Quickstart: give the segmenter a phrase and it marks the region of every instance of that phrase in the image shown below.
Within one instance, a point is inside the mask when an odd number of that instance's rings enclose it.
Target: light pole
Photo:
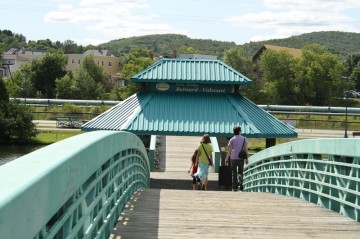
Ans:
[[[351,92],[347,90],[345,91],[344,92],[344,99],[346,100],[345,105],[346,103],[345,116],[345,129],[344,138],[348,138],[347,129],[348,131],[348,122],[347,118],[348,110],[348,99],[351,93]],[[354,80],[350,77],[345,76],[341,76],[341,78],[340,79],[348,81],[351,81]],[[350,87],[350,86],[347,82],[346,87]]]
[[[344,138],[348,138],[347,130],[348,128],[347,120],[348,106],[348,91],[345,91],[344,93],[344,97],[346,101],[345,104],[346,104],[345,107],[346,105],[345,110],[345,129]]]

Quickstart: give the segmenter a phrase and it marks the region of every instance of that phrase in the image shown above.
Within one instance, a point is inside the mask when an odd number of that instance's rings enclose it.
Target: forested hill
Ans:
[[[179,50],[180,47],[190,47],[197,51],[197,53],[216,55],[221,58],[226,50],[235,46],[244,47],[251,56],[264,44],[269,44],[300,49],[307,44],[316,43],[326,46],[330,52],[341,55],[344,58],[351,53],[356,52],[360,52],[360,33],[353,33],[334,31],[318,32],[308,33],[283,39],[276,39],[264,41],[252,42],[241,45],[237,45],[233,42],[228,42],[211,40],[197,39],[192,39],[184,35],[172,34],[166,34],[150,35],[113,40],[107,43],[99,45],[100,47],[109,49],[114,55],[122,55],[128,53],[133,48],[143,48],[152,50],[155,55],[171,54],[175,50]]]
[[[326,47],[331,52],[340,56],[345,57],[352,53],[356,52],[360,52],[360,33],[354,33],[334,31],[324,31],[322,32],[316,32],[308,33],[283,39],[275,39],[264,41],[253,42],[247,43],[243,45],[249,52],[254,53],[264,44],[276,45],[286,47],[296,48],[300,49],[306,45],[314,43],[320,44]]]

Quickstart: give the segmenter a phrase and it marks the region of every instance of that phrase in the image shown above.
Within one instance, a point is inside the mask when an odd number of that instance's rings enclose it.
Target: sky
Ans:
[[[234,42],[239,45],[253,41],[284,38],[305,33],[321,31],[339,31],[360,33],[360,0],[354,0],[31,0],[0,1],[0,30],[6,29],[25,36],[27,40],[35,41],[49,38],[53,42],[71,40],[80,45],[96,45],[118,39],[151,34],[165,34],[169,33],[182,34],[195,39],[207,39]]]

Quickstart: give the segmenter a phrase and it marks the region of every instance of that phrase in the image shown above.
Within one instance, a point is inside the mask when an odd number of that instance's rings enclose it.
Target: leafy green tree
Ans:
[[[5,83],[1,77],[0,78],[0,102],[9,102],[9,96],[6,88]]]
[[[354,67],[350,76],[351,79],[355,81],[354,82],[355,86],[354,86],[357,91],[360,91],[360,63],[359,61],[355,67]]]
[[[74,95],[75,89],[75,83],[70,74],[68,73],[63,77],[59,79],[56,79],[55,83],[56,87],[56,98],[61,99],[71,99],[78,98]]]
[[[240,47],[234,47],[225,51],[223,59],[224,62],[239,72],[247,77],[252,80],[252,85],[244,87],[240,90],[240,93],[245,95],[249,98],[255,102],[260,103],[262,102],[263,98],[261,91],[261,87],[260,82],[257,81],[257,78],[253,71],[253,65],[251,60],[251,56],[246,52],[244,48]]]
[[[346,87],[346,82],[341,79],[346,70],[340,58],[326,51],[324,52],[304,49],[301,59],[298,62],[296,66],[296,73],[300,88],[300,93],[304,98],[306,103],[313,105],[325,105],[329,104],[331,97],[341,95]]]
[[[56,80],[56,94],[57,98],[72,99],[103,99],[105,92],[105,88],[107,81],[107,77],[105,73],[101,67],[96,64],[92,55],[87,55],[84,59],[77,70],[73,74],[68,74],[65,76]]]
[[[203,51],[193,48],[195,47],[186,46],[182,46],[177,49],[177,54],[203,54]]]
[[[82,67],[80,67],[74,74],[74,80],[75,84],[74,91],[74,96],[78,99],[83,99],[87,100],[94,99],[99,99],[103,98],[105,91],[103,84],[95,81],[87,71]]]
[[[96,64],[93,56],[91,55],[87,55],[84,59],[81,65],[81,66],[90,76],[96,83],[100,83],[101,84],[105,87],[107,83],[107,76],[103,69],[97,64]]]
[[[64,54],[58,51],[53,54],[48,54],[43,58],[39,60],[32,60],[30,68],[31,72],[30,73],[31,80],[36,90],[41,92],[41,94],[48,98],[54,98],[55,94],[55,80],[64,76],[65,76],[66,72],[67,57],[63,55]]]
[[[30,68],[29,70],[30,65],[29,64],[25,64],[21,66],[19,70],[14,72],[9,79],[6,80],[6,86],[10,97],[17,98],[32,98],[36,96],[36,90],[33,85],[30,78]]]
[[[32,141],[37,134],[37,131],[34,123],[32,122],[33,118],[30,108],[24,105],[21,105],[15,102],[8,102],[10,103],[0,102],[0,143],[28,143]]]
[[[225,51],[223,59],[224,62],[236,70],[243,74],[250,73],[252,68],[252,64],[251,59],[249,55],[243,48],[239,47],[235,47],[234,48],[230,48],[230,49]]]
[[[295,74],[293,70],[293,66],[296,60],[289,54],[285,52],[279,52],[271,50],[267,50],[262,54],[261,59],[259,63],[261,71],[263,74],[262,78],[265,83],[264,93],[266,94],[268,103],[275,104],[298,104],[299,100],[298,95],[299,87],[295,79]]]
[[[122,100],[126,98],[127,97],[124,97],[125,92],[125,88],[117,86],[116,86],[114,87],[113,87],[110,93],[110,100]]]
[[[66,40],[63,44],[63,49],[65,54],[75,54],[79,52],[77,50],[78,46],[74,41],[70,40]]]
[[[358,53],[353,53],[348,56],[345,62],[345,66],[346,66],[348,71],[348,75],[352,74],[352,73],[354,69],[358,64],[360,61],[360,52],[356,52]]]
[[[126,86],[123,93],[122,94],[122,99],[128,98],[130,96],[139,91],[139,87],[138,85],[131,82],[130,79],[133,76],[146,68],[152,64],[153,64],[153,60],[150,58],[151,52],[150,50],[136,49],[132,49],[129,54],[125,57],[124,64],[124,65],[121,71],[121,76],[122,74],[123,79],[127,80]]]
[[[16,102],[9,102],[8,94],[4,82],[0,77],[0,143],[26,143],[31,141],[35,137],[37,133],[35,125],[32,121],[33,120],[31,112],[29,107],[21,105]]]

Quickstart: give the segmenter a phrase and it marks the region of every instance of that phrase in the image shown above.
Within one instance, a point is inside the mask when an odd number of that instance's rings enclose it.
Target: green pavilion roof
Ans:
[[[159,83],[163,82],[170,83],[206,84],[239,85],[247,85],[252,83],[251,80],[234,69],[219,60],[189,59],[173,58],[164,58],[130,78],[132,82],[142,83],[149,82]]]
[[[205,94],[162,92],[143,92],[134,95],[93,119],[82,126],[82,131],[103,130],[122,130],[132,132],[139,135],[188,135],[199,136],[207,133],[211,136],[222,136],[229,137],[233,135],[233,126],[240,125],[242,129],[242,134],[251,138],[282,138],[297,137],[297,133],[290,127],[277,119],[240,94]]]

